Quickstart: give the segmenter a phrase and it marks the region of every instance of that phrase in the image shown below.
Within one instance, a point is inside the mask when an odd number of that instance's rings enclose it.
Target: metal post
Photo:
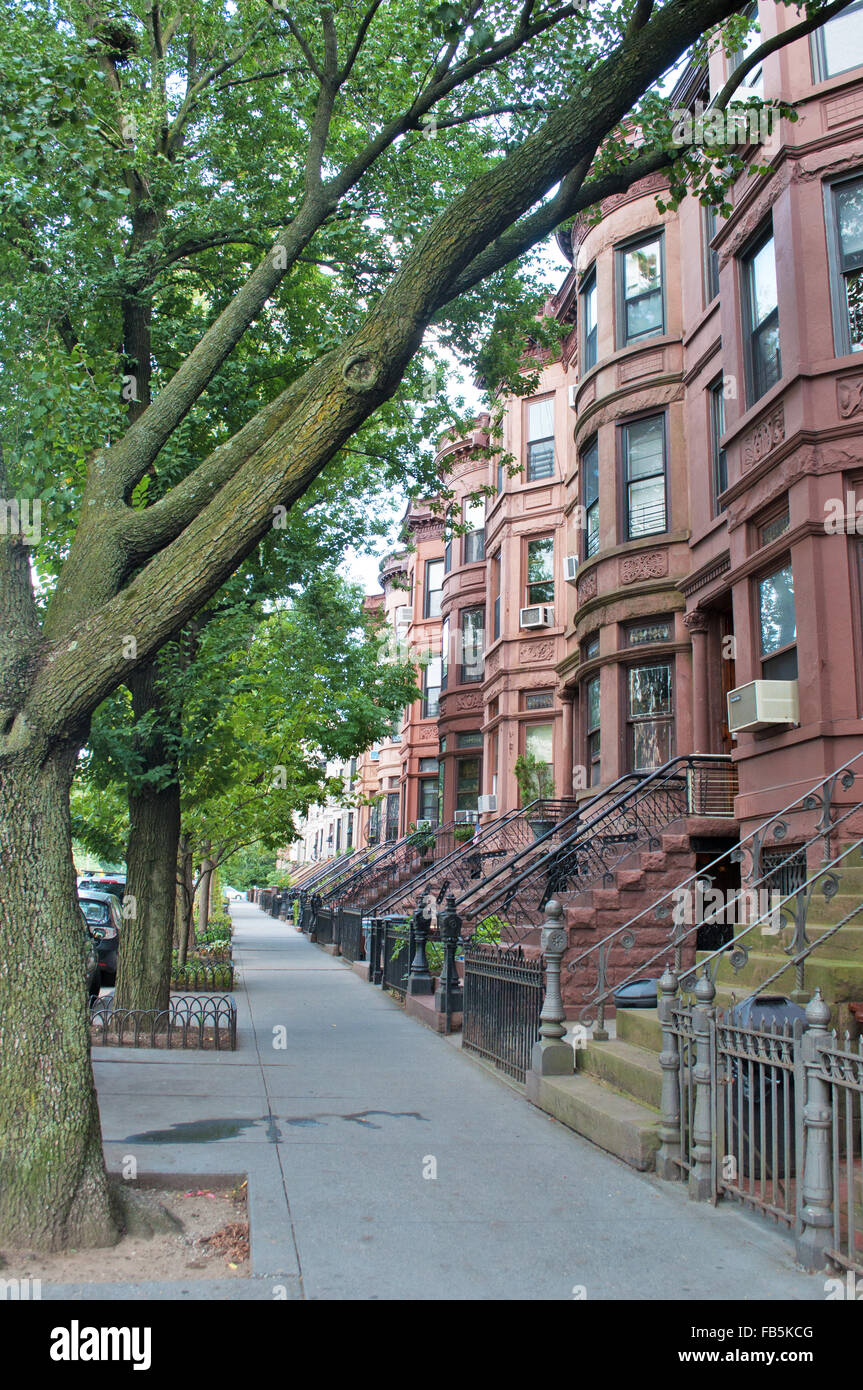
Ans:
[[[716,990],[706,967],[695,988],[696,1004],[692,1011],[696,1058],[692,1076],[695,1094],[692,1128],[692,1164],[689,1176],[689,1195],[691,1199],[701,1201],[710,1200],[713,1194],[712,1159],[713,1121],[711,1052],[712,1048],[712,1027],[715,1010],[713,1006]]]
[[[803,1267],[811,1271],[822,1270],[826,1264],[826,1251],[832,1246],[833,1192],[831,1170],[831,1105],[830,1086],[820,1075],[821,1058],[820,1049],[830,1038],[829,1028],[830,1011],[818,988],[806,1009],[807,1029],[801,1038],[801,1053],[806,1092],[802,1133],[803,1173],[801,1185],[800,1232],[796,1240],[796,1258]]]
[[[659,982],[660,995],[658,1015],[662,1030],[662,1048],[659,1058],[662,1073],[660,1147],[656,1156],[656,1171],[658,1176],[667,1180],[679,1179],[681,1175],[680,1159],[680,1117],[681,1109],[678,1038],[674,1026],[673,1009],[678,989],[678,979],[668,965]]]
[[[373,985],[382,985],[382,946],[383,924],[380,919],[376,918],[371,920],[371,927],[369,945],[370,960],[369,979]]]
[[[408,985],[408,992],[412,995],[424,995],[433,994],[435,989],[434,981],[429,972],[426,951],[431,919],[431,906],[428,894],[424,892],[412,917],[413,937],[410,950],[414,953],[411,961]]]
[[[540,1075],[571,1075],[574,1071],[574,1049],[564,1041],[566,1035],[565,1016],[561,992],[561,962],[568,945],[568,931],[563,922],[563,909],[559,901],[552,899],[546,905],[546,916],[541,935],[541,942],[545,960],[545,994],[540,1017],[540,1040],[534,1044],[531,1061],[531,1070]]]
[[[463,1013],[463,988],[456,969],[455,958],[461,935],[461,919],[456,910],[454,895],[448,895],[445,909],[438,919],[444,952],[443,970],[439,985],[435,993],[435,1010],[446,1012],[446,1032],[450,1033],[452,1013]]]

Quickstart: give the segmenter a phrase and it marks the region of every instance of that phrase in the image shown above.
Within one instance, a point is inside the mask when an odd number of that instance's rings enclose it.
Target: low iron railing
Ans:
[[[739,1006],[724,1012],[714,1009],[715,986],[707,971],[700,976],[692,999],[679,997],[677,977],[669,967],[660,981],[663,1077],[658,1175],[686,1180],[691,1198],[715,1202],[724,1197],[735,1200],[795,1232],[797,1261],[812,1271],[837,1266],[863,1275],[863,1041],[829,1031],[830,1010],[817,988],[802,1017],[770,1022],[756,1013],[759,1003],[765,1010],[779,1002],[760,988],[744,1002],[752,1005],[750,1023]]]
[[[611,884],[615,868],[640,849],[660,849],[662,831],[682,818],[732,813],[736,786],[736,773],[729,756],[692,754],[675,757],[659,768],[645,774],[628,774],[588,801],[558,827],[557,835],[548,834],[500,865],[456,901],[461,916],[476,923],[493,915],[501,920],[506,938],[518,939],[520,929],[539,926],[547,901],[566,892],[581,892],[592,886]]]
[[[91,1046],[98,1046],[235,1050],[237,1043],[237,1010],[235,1000],[230,996],[172,995],[168,1010],[142,1009],[116,1009],[111,998],[100,997],[93,1001],[90,1014]]]
[[[539,1037],[544,987],[544,970],[542,958],[526,959],[521,947],[500,947],[492,945],[468,945],[464,952],[464,993],[462,1043],[464,1049],[492,1062],[501,1071],[523,1083],[530,1064],[533,1046]]]

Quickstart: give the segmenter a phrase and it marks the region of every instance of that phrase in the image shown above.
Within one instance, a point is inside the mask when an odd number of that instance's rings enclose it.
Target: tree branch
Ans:
[[[752,69],[760,64],[766,56],[809,34],[846,8],[854,0],[835,0],[816,15],[768,39],[743,60],[731,75],[714,100],[710,102],[709,109],[724,109],[733,94],[742,83],[744,78]]]

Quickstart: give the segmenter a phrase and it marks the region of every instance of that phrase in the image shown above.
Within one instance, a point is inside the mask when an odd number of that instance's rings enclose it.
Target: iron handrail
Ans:
[[[367,866],[380,853],[382,848],[380,844],[376,844],[358,852],[344,857],[344,861],[335,867],[331,866],[331,872],[318,879],[313,886],[318,893],[325,887],[328,891],[344,880]]]
[[[395,865],[398,857],[407,847],[412,852],[415,846],[415,838],[418,832],[414,830],[409,832],[399,840],[391,843],[384,852],[361,869],[359,873],[350,877],[335,888],[332,893],[327,895],[325,901],[333,905],[343,903],[347,894],[354,894],[368,884],[372,875],[376,875],[382,870],[387,874]],[[432,833],[437,837],[452,828],[454,822],[448,822],[444,825],[436,827]]]
[[[732,767],[731,755],[684,754],[677,755],[658,768],[642,774],[626,773],[580,807],[570,818],[529,846],[488,875],[481,883],[474,886],[457,901],[457,908],[471,911],[474,916],[480,911],[484,913],[503,897],[509,896],[511,901],[521,884],[531,876],[555,870],[563,856],[570,857],[586,839],[588,833],[595,837],[598,826],[632,807],[634,796],[644,797],[669,786],[672,777],[679,777],[681,769],[688,773],[699,765],[718,765]],[[489,899],[483,898],[481,907],[470,909],[470,899],[486,890],[491,882],[507,873],[507,881],[498,888]],[[547,843],[558,833],[573,821],[573,834],[555,844]],[[521,872],[512,877],[514,863],[529,856],[532,860]],[[609,803],[607,797],[626,783],[631,785]],[[584,813],[599,804],[597,814],[585,823]],[[538,856],[534,852],[545,843],[548,848]]]
[[[820,866],[800,887],[791,890],[777,901],[772,901],[769,910],[760,913],[739,932],[723,945],[707,955],[695,965],[680,975],[680,988],[688,992],[697,973],[706,973],[712,980],[711,965],[730,952],[733,957],[736,953],[737,943],[768,919],[782,912],[792,898],[798,899],[802,893],[807,892],[807,901],[820,879],[825,881],[825,898],[835,896],[836,886],[842,877],[833,875],[833,870],[855,851],[863,847],[863,837],[847,846],[831,860]],[[849,921],[863,912],[863,899],[859,904],[822,934],[816,941],[806,943],[798,952],[788,953],[789,957],[777,971],[756,986],[747,997],[760,994],[792,967],[798,968],[816,950],[838,933]],[[748,958],[748,952],[744,946],[737,961],[731,960],[736,969],[742,968]],[[860,807],[854,807],[849,815]],[[832,886],[833,892],[827,890]]]
[[[395,908],[414,895],[421,886],[442,872],[450,869],[460,860],[482,851],[480,847],[517,821],[526,819],[529,813],[534,813],[543,806],[565,806],[568,802],[542,797],[535,799],[523,807],[515,808],[479,829],[472,837],[420,871],[416,877],[378,904],[378,909],[382,910],[385,906]]]
[[[649,914],[653,917],[668,915],[669,908],[665,904],[700,880],[709,879],[713,870],[724,863],[742,862],[747,846],[753,846],[752,865],[747,880],[749,893],[761,882],[760,870],[761,852],[769,831],[774,830],[774,839],[781,841],[788,830],[784,818],[795,810],[814,810],[821,806],[822,815],[815,833],[806,843],[805,848],[819,839],[825,839],[829,847],[829,837],[862,803],[854,806],[842,817],[834,821],[830,817],[834,788],[841,779],[844,790],[852,786],[858,774],[850,770],[863,756],[861,752],[777,812],[773,813],[733,846],[719,854],[707,866],[695,871],[687,878],[608,933],[598,942],[593,943],[567,963],[568,971],[575,972],[590,956],[606,957],[613,942],[627,933],[632,933],[638,923]],[[625,979],[599,992],[591,1005],[599,1010],[609,996],[629,982],[657,957],[652,957],[646,962],[642,961]],[[793,847],[787,858],[772,866],[764,878],[772,876],[796,855],[802,846]],[[819,795],[825,788],[829,790],[826,798]],[[663,947],[658,956],[665,954],[668,947]],[[693,923],[694,928],[708,923]]]
[[[351,857],[344,853],[334,858],[328,859],[322,864],[314,866],[310,871],[300,882],[288,885],[288,892],[295,896],[324,879],[330,874],[336,871],[346,858]]]

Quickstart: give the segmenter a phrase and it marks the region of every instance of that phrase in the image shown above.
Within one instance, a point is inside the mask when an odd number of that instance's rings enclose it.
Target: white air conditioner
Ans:
[[[432,823],[430,819],[420,819],[415,822],[415,827],[417,831],[426,830],[430,830],[432,827]]]
[[[457,824],[473,824],[477,823],[479,811],[463,810],[457,810],[454,814],[454,822]]]
[[[576,556],[566,556],[564,560],[564,568],[565,580],[570,583],[574,583],[577,578],[579,563],[579,558]]]
[[[541,604],[520,609],[520,628],[544,628],[553,625],[553,605]]]
[[[794,680],[757,680],[729,691],[727,697],[728,724],[730,733],[751,732],[777,725],[793,725],[799,722],[798,682]]]
[[[569,404],[571,408],[575,407],[577,388],[578,390],[578,383],[572,383],[569,387]]]
[[[498,808],[496,793],[478,796],[478,813],[496,812]]]

